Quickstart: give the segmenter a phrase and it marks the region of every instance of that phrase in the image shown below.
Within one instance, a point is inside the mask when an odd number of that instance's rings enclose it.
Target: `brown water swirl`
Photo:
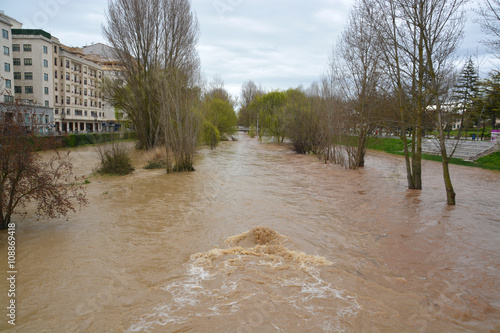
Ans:
[[[405,185],[404,162],[400,157],[369,151],[364,170],[352,171],[320,163],[315,157],[295,155],[284,146],[264,144],[241,134],[238,142],[224,142],[216,150],[202,149],[196,159],[197,172],[166,175],[163,170],[142,170],[147,158],[138,152],[134,158],[137,170],[126,177],[91,177],[86,191],[91,205],[62,219],[22,220],[17,227],[17,325],[13,327],[0,319],[0,328],[5,331],[90,332],[178,332],[494,332],[500,330],[500,173],[452,165],[451,170],[458,203],[454,208],[446,205],[440,163],[424,162],[424,191],[408,191]],[[77,174],[88,175],[97,164],[95,147],[75,148],[71,154]],[[7,280],[0,279],[0,303],[7,304]],[[0,250],[7,254],[6,233],[0,235]],[[5,255],[0,268],[7,272]]]

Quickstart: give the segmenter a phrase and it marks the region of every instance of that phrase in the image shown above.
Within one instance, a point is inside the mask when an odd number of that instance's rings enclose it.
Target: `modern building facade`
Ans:
[[[103,85],[107,82],[121,79],[122,66],[120,61],[117,58],[112,47],[101,43],[91,44],[82,48],[87,58],[101,64],[103,76]],[[127,118],[127,114],[122,110],[114,107],[109,99],[104,94],[103,99],[103,111],[106,116],[109,119],[113,118],[119,121],[125,121]],[[114,126],[111,121],[108,126]],[[115,127],[119,126],[115,123]]]
[[[13,59],[12,54],[12,39],[11,28],[19,28],[23,25],[17,21],[5,15],[3,11],[0,11],[0,28],[1,32],[0,41],[0,74],[1,78],[0,85],[0,102],[8,103],[13,102],[14,96],[13,88],[14,89]]]
[[[54,114],[56,121],[56,129],[65,132],[98,132],[103,131],[107,122],[113,118],[109,119],[105,114],[103,110],[103,103],[101,90],[102,82],[102,67],[98,63],[85,59],[82,50],[78,48],[70,48],[60,45],[55,51],[53,55],[54,63],[53,71],[54,81]]]
[[[114,130],[115,126],[109,126],[115,122],[115,112],[106,107],[102,95],[103,69],[99,57],[85,54],[84,49],[67,47],[60,42],[58,38],[43,30],[37,29],[23,29],[22,24],[0,12],[0,27],[2,31],[0,38],[0,74],[2,78],[2,82],[6,89],[2,89],[2,94],[0,102],[9,103],[15,99],[23,104],[51,113],[48,118],[52,121],[53,133],[80,133],[97,132]]]

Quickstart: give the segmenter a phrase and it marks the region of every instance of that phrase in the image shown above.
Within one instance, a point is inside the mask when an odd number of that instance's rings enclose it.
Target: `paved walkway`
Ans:
[[[488,141],[482,141],[460,140],[459,141],[452,139],[448,139],[450,140],[446,140],[446,144],[447,152],[449,153],[456,147],[453,157],[462,159],[467,160],[475,160],[485,155],[494,151],[500,147],[497,143],[497,147],[495,147],[495,143]],[[430,139],[426,138],[422,140],[422,152],[426,154],[436,155],[440,155],[439,142],[435,139]]]

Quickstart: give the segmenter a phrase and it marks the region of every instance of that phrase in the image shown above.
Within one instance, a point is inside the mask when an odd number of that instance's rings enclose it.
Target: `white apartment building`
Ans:
[[[0,60],[1,90],[0,103],[9,103],[16,99],[21,101],[24,105],[28,105],[37,109],[37,113],[43,112],[49,114],[52,130],[56,133],[82,133],[106,131],[114,129],[115,112],[106,112],[101,90],[103,78],[102,66],[95,57],[89,56],[84,53],[82,48],[72,48],[65,46],[55,37],[43,30],[37,29],[22,29],[22,24],[6,15],[0,10],[0,28],[2,32],[0,39]]]
[[[16,98],[21,100],[27,104],[32,104],[49,108],[53,108],[54,104],[53,100],[54,96],[53,91],[54,82],[51,63],[53,49],[59,44],[58,40],[45,31],[36,29],[12,29],[12,51],[14,82],[14,93]]]
[[[14,97],[13,87],[14,80],[13,71],[12,48],[12,39],[11,28],[19,28],[23,25],[17,21],[5,15],[3,11],[0,11],[0,28],[1,32],[0,41],[0,74],[1,78],[0,83],[0,102],[8,103],[13,101]]]
[[[122,73],[122,66],[120,62],[117,58],[112,47],[101,43],[95,43],[97,44],[87,45],[82,48],[87,58],[99,63],[102,67],[103,79],[103,83],[107,81],[112,81],[121,79]],[[126,112],[113,106],[111,102],[107,96],[103,96],[103,111],[108,119],[126,120],[127,116]],[[107,125],[113,126],[112,121]],[[120,126],[117,123],[116,126]]]
[[[102,103],[100,90],[102,71],[100,65],[84,58],[83,52],[77,48],[69,48],[61,44],[58,39],[43,30],[35,29],[12,29],[13,45],[14,79],[15,83],[14,92],[16,97],[25,101],[51,108],[54,114],[54,132],[69,133],[85,133],[102,131],[107,120],[102,109]]]
[[[54,113],[56,121],[56,128],[62,132],[98,132],[106,130],[106,125],[115,118],[113,114],[105,115],[101,89],[103,76],[101,65],[85,58],[83,51],[79,48],[68,48],[62,45],[55,50],[53,56],[54,68],[53,66],[54,86]]]

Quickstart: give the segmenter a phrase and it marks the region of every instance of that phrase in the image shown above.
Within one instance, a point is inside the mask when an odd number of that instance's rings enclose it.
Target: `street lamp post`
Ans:
[[[95,131],[97,134],[98,130],[98,126],[97,119],[97,117],[98,119],[97,114],[94,114],[95,127]]]

